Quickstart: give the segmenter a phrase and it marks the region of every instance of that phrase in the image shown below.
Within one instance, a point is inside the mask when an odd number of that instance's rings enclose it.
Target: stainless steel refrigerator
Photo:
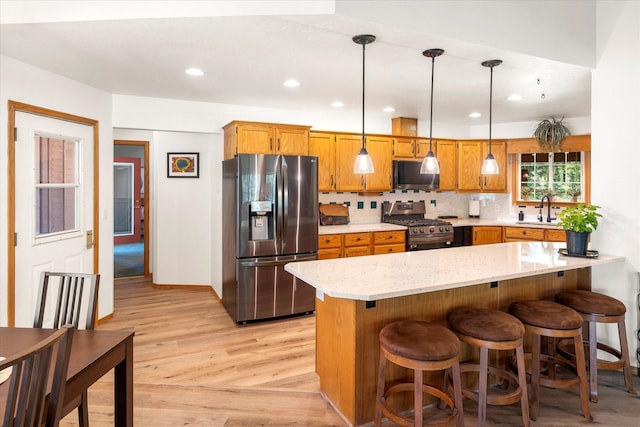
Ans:
[[[318,211],[317,156],[302,156],[238,154],[235,158],[223,161],[223,304],[232,318],[239,323],[313,312],[315,308],[315,289],[285,271],[283,266],[289,262],[317,259],[318,235]]]

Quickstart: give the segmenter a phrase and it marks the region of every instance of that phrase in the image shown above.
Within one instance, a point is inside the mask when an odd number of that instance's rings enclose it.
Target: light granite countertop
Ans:
[[[451,222],[454,227],[467,226],[507,226],[533,228],[538,228],[555,229],[562,230],[555,223],[551,223],[532,221],[528,221],[520,223],[512,219],[489,219],[459,218],[455,219],[444,219]],[[356,224],[322,226],[318,227],[318,235],[352,233],[384,231],[403,230],[407,227],[392,224],[382,223],[356,223]]]
[[[624,261],[624,257],[601,254],[596,258],[571,257],[559,254],[558,250],[565,247],[566,243],[536,242],[513,242],[488,245],[470,246],[357,257],[287,263],[285,270],[314,287],[318,298],[323,298],[324,294],[334,297],[368,301],[416,294],[530,276]]]

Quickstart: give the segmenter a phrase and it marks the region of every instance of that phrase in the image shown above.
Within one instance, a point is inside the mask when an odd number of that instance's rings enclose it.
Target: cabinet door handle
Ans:
[[[273,141],[271,137],[270,138],[270,151],[274,150],[273,149]]]
[[[280,143],[280,139],[278,137],[277,144],[277,150],[280,151],[281,147]]]
[[[330,175],[330,185],[333,186],[334,184],[334,176],[332,175]]]

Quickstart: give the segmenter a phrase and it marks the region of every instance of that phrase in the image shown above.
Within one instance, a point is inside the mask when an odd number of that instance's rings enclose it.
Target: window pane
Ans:
[[[74,141],[43,137],[36,137],[36,153],[39,173],[37,177],[37,183],[44,184],[67,184],[76,182],[76,142]]]
[[[133,164],[115,163],[114,166],[114,235],[132,235],[134,230],[133,221]]]
[[[582,160],[583,156],[581,152],[556,152],[554,153],[522,153],[519,158],[520,176],[518,200],[529,199],[540,200],[548,189],[554,190],[554,199],[567,200],[585,200],[580,197],[584,187],[583,182],[583,169]],[[525,189],[531,189],[532,193],[527,197]]]
[[[36,211],[38,214],[36,217],[36,235],[39,236],[46,234],[73,230],[77,229],[76,216],[76,188],[39,188],[36,192]]]

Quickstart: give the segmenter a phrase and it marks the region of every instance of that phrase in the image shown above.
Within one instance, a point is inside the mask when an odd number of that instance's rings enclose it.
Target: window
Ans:
[[[69,140],[41,135],[35,135],[35,162],[36,166],[35,175],[35,200],[35,216],[36,238],[40,238],[79,230],[79,175],[79,141]]]
[[[517,186],[518,192],[518,200],[540,200],[544,195],[548,195],[556,201],[584,201],[585,187],[585,152],[555,152],[545,153],[522,153],[518,155],[519,174]]]

